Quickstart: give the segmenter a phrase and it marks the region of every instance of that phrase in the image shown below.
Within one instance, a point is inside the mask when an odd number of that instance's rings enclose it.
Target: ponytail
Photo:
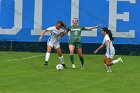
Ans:
[[[103,27],[102,30],[106,32],[109,36],[111,41],[113,41],[114,40],[113,35],[110,29],[109,29],[105,27]]]
[[[59,20],[55,23],[57,24],[61,24],[62,27],[64,27],[64,29],[68,29],[67,25],[61,20]]]
[[[109,32],[107,33],[109,36],[111,41],[113,41],[114,40],[113,35],[110,29],[106,32]]]

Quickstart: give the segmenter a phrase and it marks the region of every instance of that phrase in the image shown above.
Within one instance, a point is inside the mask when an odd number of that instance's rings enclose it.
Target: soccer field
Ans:
[[[102,61],[102,55],[85,55],[84,54],[86,63],[85,64],[85,69],[81,70],[80,66],[81,67],[79,59],[77,55],[75,55],[75,59],[76,69],[72,69],[71,66],[68,54],[64,54],[65,62],[67,64],[68,68],[63,70],[64,71],[57,71],[55,68],[56,65],[60,63],[58,59],[58,58],[57,54],[51,54],[51,56],[50,61],[48,66],[44,66],[44,53],[19,52],[0,52],[0,93],[140,93],[140,67],[139,56],[121,56],[124,60],[124,64],[117,64],[113,66],[112,67],[113,72],[111,73],[106,73],[106,71],[104,65]]]

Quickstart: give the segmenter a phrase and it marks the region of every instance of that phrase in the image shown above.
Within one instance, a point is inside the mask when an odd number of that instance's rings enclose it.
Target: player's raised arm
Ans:
[[[39,38],[39,41],[42,41],[42,38],[46,32],[48,32],[47,28],[44,32],[43,31]]]
[[[63,36],[67,34],[69,34],[67,33],[71,30],[68,28],[67,29],[66,28],[64,32],[62,32],[62,34]]]
[[[89,27],[85,27],[85,30],[91,30],[97,28],[101,26],[101,24],[98,24],[100,25]]]
[[[55,43],[61,39],[64,35],[68,34],[69,30],[68,28],[67,30],[66,30],[59,35],[56,40]]]

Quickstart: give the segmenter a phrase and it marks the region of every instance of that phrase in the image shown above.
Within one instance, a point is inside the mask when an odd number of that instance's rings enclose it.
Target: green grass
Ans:
[[[102,55],[85,55],[85,69],[81,70],[80,66],[81,68],[80,62],[77,56],[78,55],[75,55],[75,59],[76,69],[72,69],[71,66],[68,54],[64,54],[65,62],[67,64],[68,68],[63,70],[64,71],[57,71],[55,68],[56,65],[60,63],[56,54],[51,54],[51,57],[50,62],[48,66],[44,66],[44,53],[40,53],[20,52],[0,52],[0,93],[140,93],[140,67],[139,56],[121,56],[124,60],[124,64],[117,64],[112,66],[113,73],[106,73],[103,62],[102,61]],[[39,57],[29,58],[32,56],[37,56]],[[23,58],[28,58],[26,59]],[[16,59],[21,59],[19,60]]]

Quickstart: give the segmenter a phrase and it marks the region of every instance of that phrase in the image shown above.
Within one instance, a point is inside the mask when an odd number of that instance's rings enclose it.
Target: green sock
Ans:
[[[74,56],[72,55],[70,55],[70,59],[72,64],[74,64]]]
[[[84,58],[82,56],[80,59],[82,66],[84,65]]]

